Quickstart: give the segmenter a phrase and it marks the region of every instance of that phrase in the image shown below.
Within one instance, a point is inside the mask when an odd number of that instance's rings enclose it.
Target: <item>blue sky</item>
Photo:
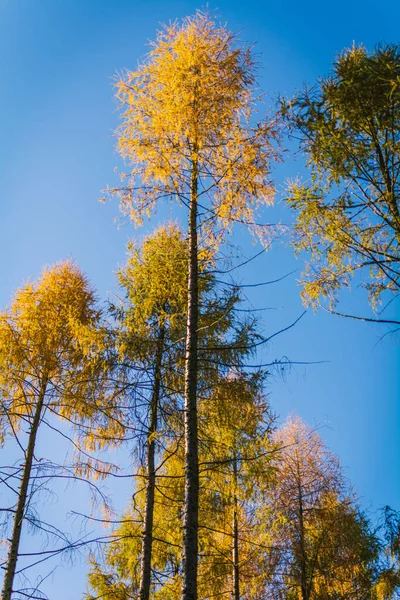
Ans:
[[[121,0],[0,0],[0,108],[1,130],[0,161],[0,254],[2,265],[0,304],[4,307],[14,290],[29,277],[37,277],[43,266],[70,257],[76,258],[103,298],[115,287],[115,270],[124,260],[126,241],[143,233],[126,224],[118,229],[113,220],[120,215],[116,203],[98,204],[97,199],[106,185],[116,183],[113,167],[118,164],[112,133],[118,122],[111,84],[118,69],[134,67],[147,50],[148,39],[154,39],[159,23],[189,15],[202,6],[191,2],[162,2]],[[294,410],[310,424],[326,424],[321,435],[339,456],[364,506],[372,511],[387,503],[400,509],[399,408],[399,340],[391,336],[381,337],[388,330],[309,311],[296,328],[274,340],[265,352],[266,359],[287,356],[293,360],[328,361],[321,365],[295,367],[282,378],[272,378],[270,387],[272,408],[282,419]],[[242,39],[255,45],[260,61],[260,85],[271,99],[278,93],[290,95],[306,81],[312,82],[329,71],[329,66],[336,54],[356,41],[371,49],[379,40],[397,42],[400,6],[396,0],[319,2],[232,0],[209,5],[232,30],[240,30]],[[302,266],[287,246],[280,244],[237,275],[244,284],[273,279],[297,268],[296,274],[279,284],[259,289],[250,296],[254,306],[275,308],[264,312],[263,330],[271,333],[294,320],[302,311],[297,282]],[[57,572],[46,589],[59,600],[79,598],[85,586],[83,565],[79,566],[71,584],[69,571]],[[283,190],[285,179],[295,176],[302,164],[291,160],[276,168],[277,201]],[[365,315],[370,310],[358,288],[344,298],[346,305]],[[241,241],[248,252],[256,252],[245,234]],[[168,208],[158,214],[157,221],[170,215]],[[63,593],[60,586],[67,580],[70,587]],[[393,306],[393,314],[399,315],[399,307]],[[281,213],[279,208],[265,218]]]

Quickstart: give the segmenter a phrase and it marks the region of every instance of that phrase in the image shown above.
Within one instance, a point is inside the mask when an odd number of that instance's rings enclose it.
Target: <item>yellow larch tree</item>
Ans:
[[[265,513],[271,534],[272,547],[269,559],[269,582],[265,591],[268,597],[289,600],[322,600],[329,598],[344,600],[350,598],[360,600],[371,595],[373,576],[372,569],[376,554],[376,542],[368,523],[360,512],[350,486],[346,481],[336,456],[326,448],[317,432],[306,426],[299,417],[293,416],[277,432],[275,438],[281,449],[275,456],[276,480],[265,500]]]
[[[19,443],[24,452],[17,501],[13,511],[13,523],[5,572],[2,594],[2,600],[10,600],[12,594],[22,530],[25,519],[30,492],[31,477],[37,461],[35,457],[35,446],[41,426],[54,415],[77,424],[95,418],[96,412],[101,412],[104,421],[105,410],[98,395],[98,381],[102,380],[103,367],[98,365],[97,357],[103,342],[103,336],[98,328],[101,315],[94,293],[85,277],[73,262],[63,262],[45,270],[40,278],[34,283],[28,283],[17,291],[10,306],[0,314],[0,421],[4,436],[11,435],[18,436]],[[26,438],[26,447],[21,446]]]
[[[208,398],[200,404],[200,419],[199,428],[201,493],[200,516],[200,562],[199,593],[201,598],[219,597],[224,598],[256,600],[258,591],[265,576],[263,562],[268,535],[263,526],[263,518],[258,508],[271,482],[271,460],[274,448],[271,437],[274,420],[263,392],[264,376],[261,372],[251,376],[236,370],[220,378]]]
[[[131,168],[121,187],[112,190],[119,196],[123,212],[139,223],[152,212],[161,199],[175,199],[188,209],[188,261],[185,378],[185,504],[183,519],[184,537],[184,570],[182,600],[197,600],[197,589],[199,479],[198,468],[197,397],[198,362],[198,235],[215,244],[223,239],[223,232],[237,221],[253,222],[253,212],[258,205],[272,202],[273,190],[270,180],[269,163],[274,153],[270,144],[276,130],[264,121],[253,125],[251,119],[254,108],[255,63],[250,49],[239,46],[235,36],[224,27],[217,26],[208,15],[198,12],[195,16],[165,27],[159,34],[147,58],[135,72],[126,71],[117,84],[117,96],[121,103],[122,123],[117,131],[119,151]]]

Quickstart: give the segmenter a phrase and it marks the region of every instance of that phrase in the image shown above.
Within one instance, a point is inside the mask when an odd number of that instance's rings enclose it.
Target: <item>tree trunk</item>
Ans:
[[[47,379],[44,379],[41,386],[30,430],[28,444],[25,456],[25,461],[16,509],[14,516],[12,534],[10,541],[10,546],[8,554],[1,598],[3,600],[11,600],[11,596],[13,591],[13,586],[18,556],[21,533],[24,516],[33,461],[35,444],[41,416],[47,384]]]
[[[239,550],[238,527],[238,511],[237,486],[237,462],[236,455],[233,462],[234,476],[234,482],[235,490],[234,499],[233,520],[232,524],[233,532],[232,559],[233,566],[232,581],[232,600],[240,600],[240,591],[239,568]]]
[[[155,465],[155,437],[158,425],[158,412],[160,397],[162,360],[163,353],[165,330],[163,325],[160,330],[157,344],[154,379],[150,409],[150,420],[147,441],[147,482],[144,527],[142,545],[142,553],[139,598],[141,600],[149,600],[151,583],[151,564],[153,537],[154,503],[156,478]]]
[[[304,513],[302,488],[300,472],[300,466],[298,461],[297,465],[298,477],[298,495],[299,505],[299,535],[300,553],[299,559],[300,565],[300,573],[301,595],[302,600],[309,600],[309,587],[307,583],[307,559],[305,543]]]
[[[183,526],[183,577],[182,600],[197,600],[198,527],[199,483],[198,460],[197,413],[197,339],[198,317],[198,262],[197,217],[198,171],[197,159],[192,162],[191,191],[191,196],[189,212],[188,237],[189,243],[188,300],[187,309],[187,329],[186,338],[184,408],[185,442],[185,492]]]

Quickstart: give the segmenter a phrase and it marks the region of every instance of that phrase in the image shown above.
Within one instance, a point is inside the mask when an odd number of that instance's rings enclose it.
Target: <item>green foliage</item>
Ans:
[[[310,184],[296,182],[289,186],[287,201],[297,214],[295,247],[297,251],[307,251],[310,257],[303,279],[303,300],[316,306],[321,296],[336,304],[339,288],[350,285],[352,276],[358,273],[368,291],[371,304],[374,308],[386,293],[397,294],[400,288],[400,217],[399,213],[400,185],[399,155],[400,143],[400,46],[387,44],[369,53],[362,47],[354,47],[343,52],[334,64],[332,74],[318,83],[314,88],[306,89],[289,102],[283,102],[283,114],[294,134],[300,136],[302,148],[307,157],[312,176]]]
[[[132,372],[137,373],[138,369],[152,370],[160,329],[164,329],[163,358],[163,375],[165,388],[178,394],[182,393],[186,326],[188,261],[187,256],[187,239],[175,224],[161,227],[145,238],[140,246],[128,244],[128,259],[126,265],[118,271],[118,276],[123,296],[119,303],[114,302],[112,309],[116,322],[116,344],[120,362],[131,366]],[[200,391],[211,387],[213,378],[218,378],[220,373],[229,371],[229,364],[237,364],[253,352],[255,342],[259,339],[255,319],[251,317],[238,319],[235,309],[242,298],[236,288],[220,289],[213,272],[215,256],[208,247],[199,246],[199,323],[198,334],[200,382]]]
[[[186,308],[187,256],[187,245],[180,231],[176,226],[170,225],[159,229],[145,239],[139,249],[131,242],[128,246],[128,260],[126,266],[118,272],[119,281],[126,294],[126,299],[129,303],[129,311],[125,317],[126,327],[133,329],[144,328],[144,336],[154,337],[152,331],[165,324],[173,332],[177,330],[182,333],[182,322],[185,318]]]

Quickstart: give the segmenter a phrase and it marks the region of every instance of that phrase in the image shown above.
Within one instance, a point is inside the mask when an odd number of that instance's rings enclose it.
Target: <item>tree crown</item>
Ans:
[[[199,201],[213,223],[215,219],[225,225],[231,225],[235,219],[249,219],[256,203],[272,201],[272,188],[269,178],[269,161],[272,155],[271,139],[275,134],[275,129],[264,121],[253,127],[249,123],[254,107],[255,63],[250,49],[239,46],[234,35],[225,28],[216,26],[209,15],[198,12],[195,16],[165,27],[159,34],[147,59],[136,72],[126,71],[117,84],[117,96],[122,106],[122,122],[117,132],[117,149],[131,166],[128,185],[112,190],[120,196],[122,209],[135,221],[140,223],[144,215],[150,213],[161,198],[175,198],[184,203],[189,202],[194,167],[200,183],[198,190]]]

